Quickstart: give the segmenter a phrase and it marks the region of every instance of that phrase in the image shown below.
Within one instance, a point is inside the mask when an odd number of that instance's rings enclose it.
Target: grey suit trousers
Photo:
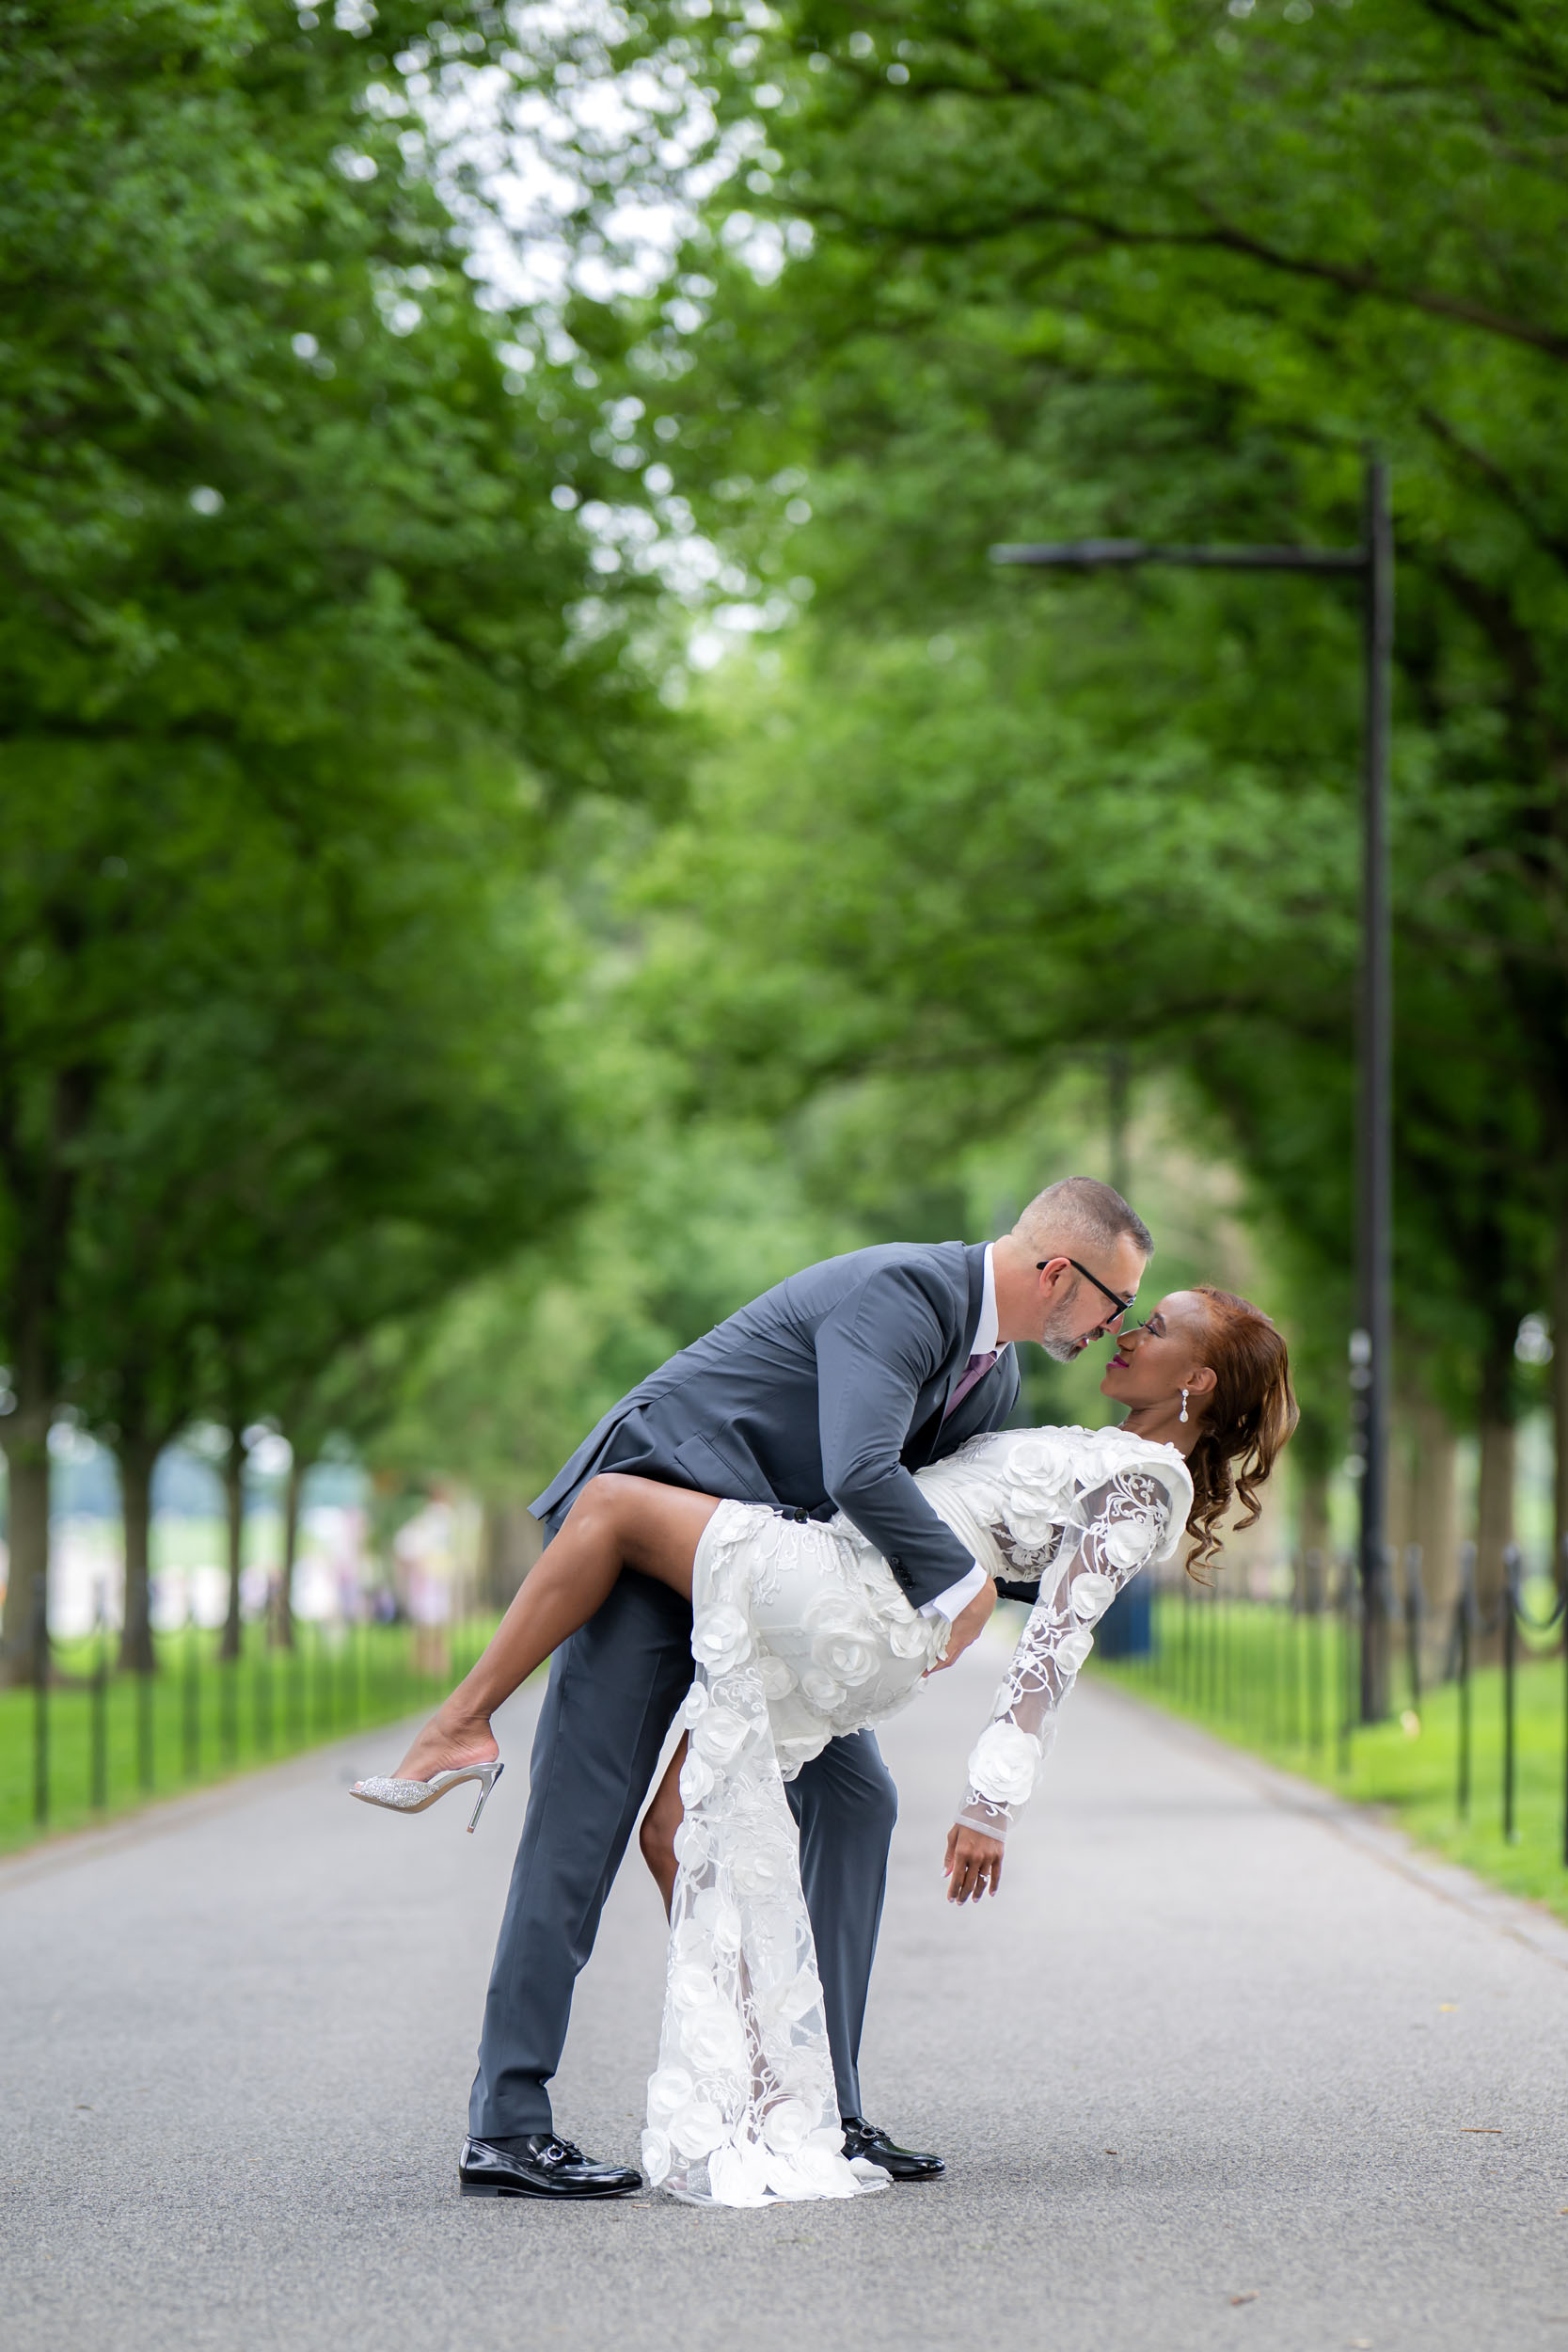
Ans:
[[[964,1546],[922,1499],[913,1472],[1006,1419],[1019,1385],[1011,1349],[955,1405],[983,1303],[985,1248],[957,1243],[875,1246],[792,1275],[673,1358],[614,1406],[531,1506],[553,1535],[587,1480],[610,1470],[827,1517],[842,1507],[882,1553],[914,1607],[943,1593],[971,1565]],[[506,2137],[551,2128],[548,2090],[564,2044],[574,1983],[592,1950],[603,1904],[644,1799],[668,1726],[691,1678],[689,1608],[663,1586],[626,1574],[596,1616],[557,1652],[535,1740],[530,1803],[490,1983],[469,2117],[476,2137]],[[872,1735],[832,1742],[790,1787],[842,2113],[861,2113],[857,2051],[883,1899],[896,1795]]]
[[[516,2136],[553,2128],[548,2088],[563,2050],[576,1979],[593,1950],[602,1909],[646,1796],[666,1733],[691,1680],[690,1612],[687,1602],[651,1580],[626,1572],[596,1615],[557,1650],[533,1746],[530,1799],[486,1998],[468,2128],[477,2138]],[[789,1801],[800,1829],[802,1880],[817,1948],[841,2115],[862,2113],[857,2058],[883,1899],[897,1795],[872,1734],[836,1740],[788,1786]]]

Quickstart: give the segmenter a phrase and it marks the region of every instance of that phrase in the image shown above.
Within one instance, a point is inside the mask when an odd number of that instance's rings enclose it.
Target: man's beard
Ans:
[[[1059,1310],[1048,1321],[1039,1342],[1045,1353],[1055,1362],[1068,1363],[1074,1361],[1089,1343],[1089,1339],[1073,1334],[1068,1327],[1068,1311]]]

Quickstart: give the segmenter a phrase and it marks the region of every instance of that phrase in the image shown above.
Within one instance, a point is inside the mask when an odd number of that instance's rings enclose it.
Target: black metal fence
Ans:
[[[155,1671],[124,1673],[116,1664],[118,1639],[100,1607],[95,1631],[77,1641],[52,1641],[41,1607],[35,1627],[35,1655],[41,1668],[31,1686],[0,1693],[0,1846],[12,1846],[326,1742],[352,1731],[395,1721],[436,1703],[478,1654],[495,1625],[493,1616],[432,1629],[401,1623],[296,1621],[293,1645],[276,1645],[264,1622],[245,1623],[238,1657],[221,1657],[221,1632],[192,1624],[154,1636]]]
[[[1360,1580],[1348,1554],[1331,1560],[1313,1554],[1301,1563],[1288,1594],[1267,1598],[1236,1594],[1220,1575],[1208,1589],[1184,1579],[1158,1589],[1136,1639],[1118,1637],[1111,1617],[1102,1629],[1101,1669],[1282,1760],[1348,1777],[1369,1729],[1361,1721],[1364,1609]],[[1467,1823],[1478,1804],[1477,1693],[1484,1686],[1489,1712],[1488,1763],[1496,1767],[1497,1822],[1505,1844],[1518,1841],[1521,1774],[1521,1691],[1530,1688],[1531,1765],[1539,1763],[1543,1735],[1550,1737],[1556,1757],[1557,1859],[1568,1870],[1568,1640],[1563,1639],[1568,1552],[1565,1544],[1562,1579],[1531,1606],[1519,1547],[1504,1552],[1502,1590],[1485,1610],[1477,1599],[1475,1547],[1463,1548],[1453,1602],[1435,1609],[1427,1601],[1418,1546],[1387,1564],[1383,1590],[1375,1596],[1393,1693],[1391,1720],[1415,1734],[1438,1728],[1449,1754],[1452,1818]],[[1553,1661],[1560,1667],[1549,1736],[1542,1718],[1541,1677]]]

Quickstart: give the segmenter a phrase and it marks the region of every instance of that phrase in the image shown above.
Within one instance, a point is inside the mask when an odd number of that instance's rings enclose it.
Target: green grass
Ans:
[[[1502,1825],[1503,1677],[1496,1666],[1478,1669],[1471,1682],[1471,1794],[1467,1820],[1457,1809],[1460,1697],[1454,1683],[1422,1692],[1414,1737],[1397,1718],[1411,1706],[1403,1658],[1394,1665],[1396,1720],[1343,1735],[1347,1685],[1355,1665],[1338,1621],[1242,1601],[1160,1594],[1155,1600],[1156,1654],[1149,1660],[1094,1661],[1092,1671],[1275,1763],[1356,1801],[1386,1806],[1418,1841],[1568,1918],[1568,1868],[1564,1868],[1564,1667],[1561,1658],[1525,1659],[1517,1672],[1515,1840],[1505,1841]],[[56,1677],[47,1692],[47,1820],[37,1818],[38,1694],[27,1690],[0,1691],[0,1852],[123,1813],[434,1705],[485,1642],[493,1619],[454,1629],[446,1665],[415,1655],[420,1639],[409,1626],[337,1628],[301,1624],[293,1653],[268,1649],[261,1627],[246,1627],[245,1655],[235,1667],[218,1662],[216,1632],[188,1631],[158,1637],[154,1677],[105,1677],[101,1701],[91,1685],[99,1653],[91,1641],[55,1645]],[[94,1768],[100,1724],[103,1765]]]
[[[0,1691],[0,1852],[133,1810],[434,1705],[478,1653],[494,1627],[490,1617],[454,1628],[444,1662],[409,1626],[299,1627],[293,1652],[268,1648],[261,1627],[246,1626],[244,1657],[232,1665],[218,1661],[216,1632],[186,1631],[157,1637],[158,1672],[149,1678],[107,1674],[99,1692],[92,1687],[100,1652],[92,1640],[55,1645],[55,1672],[43,1711],[46,1770],[40,1776],[40,1695],[32,1690]],[[47,1807],[40,1817],[40,1778]]]
[[[1412,1837],[1511,1892],[1539,1900],[1568,1919],[1568,1869],[1564,1866],[1564,1663],[1561,1657],[1522,1657],[1516,1678],[1515,1838],[1503,1834],[1504,1675],[1497,1665],[1478,1669],[1471,1677],[1470,1798],[1467,1819],[1459,1812],[1460,1695],[1452,1682],[1424,1692],[1414,1708],[1403,1655],[1394,1664],[1393,1721],[1343,1733],[1347,1682],[1355,1668],[1338,1620],[1244,1601],[1159,1594],[1154,1602],[1156,1654],[1148,1660],[1095,1661],[1094,1672],[1238,1745],[1354,1801],[1387,1807]]]

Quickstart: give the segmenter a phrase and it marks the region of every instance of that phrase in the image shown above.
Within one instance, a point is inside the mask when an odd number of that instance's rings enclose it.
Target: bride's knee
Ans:
[[[630,1513],[638,1498],[638,1489],[645,1483],[613,1471],[596,1473],[585,1483],[573,1504],[570,1516],[580,1533],[619,1538],[625,1532]]]

